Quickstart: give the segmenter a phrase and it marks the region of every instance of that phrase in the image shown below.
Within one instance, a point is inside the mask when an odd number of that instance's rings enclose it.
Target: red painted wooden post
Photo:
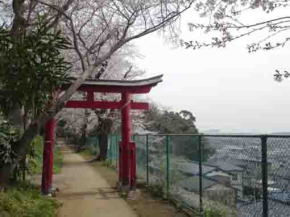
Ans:
[[[122,185],[123,169],[123,162],[122,164],[123,160],[123,150],[122,141],[120,141],[119,144],[119,169],[118,167],[119,171],[118,169],[119,175],[119,184]]]
[[[45,126],[45,137],[43,155],[43,164],[42,179],[42,183],[41,187],[42,191],[43,194],[47,194],[50,193],[52,187],[53,167],[53,150],[55,139],[55,131],[54,131],[56,123],[55,119],[51,118],[52,119],[48,120]]]
[[[122,132],[121,153],[120,157],[121,161],[121,169],[120,167],[121,175],[120,173],[121,178],[120,182],[123,187],[131,185],[130,184],[130,162],[129,158],[131,134],[131,127],[130,108],[131,108],[130,104],[131,100],[131,96],[130,93],[126,92],[122,94],[122,99],[123,105],[121,109],[122,123]]]
[[[131,156],[130,154],[131,167],[130,165],[131,171],[131,175],[130,188],[131,190],[135,190],[136,188],[136,181],[137,177],[136,168],[136,144],[133,142],[130,143]]]

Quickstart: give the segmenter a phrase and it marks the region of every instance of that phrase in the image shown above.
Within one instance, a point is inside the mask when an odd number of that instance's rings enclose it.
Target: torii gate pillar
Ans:
[[[131,106],[131,94],[127,92],[123,93],[122,94],[122,101],[123,105],[121,109],[122,129],[122,141],[120,142],[119,149],[119,183],[122,188],[125,187],[131,188],[129,189],[132,190],[136,187],[136,162],[135,143],[131,141],[131,118],[130,114]]]
[[[121,109],[121,113],[122,125],[121,129],[122,137],[122,141],[120,142],[119,149],[119,158],[120,156],[119,163],[119,180],[123,186],[128,186],[130,181],[129,179],[130,177],[130,172],[128,169],[130,164],[129,159],[129,153],[130,149],[129,148],[129,144],[131,141],[130,137],[131,133],[131,129],[130,104],[131,95],[130,94],[126,92],[127,93],[122,93],[122,100],[123,106]]]
[[[55,130],[56,122],[54,118],[50,118],[45,125],[45,137],[43,153],[43,164],[42,179],[41,190],[44,195],[51,193],[52,187],[53,167],[53,152],[55,140]]]

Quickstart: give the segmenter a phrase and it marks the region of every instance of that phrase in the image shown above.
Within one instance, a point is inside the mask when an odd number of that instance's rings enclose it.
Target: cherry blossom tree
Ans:
[[[55,93],[51,93],[52,95],[47,103],[47,108],[40,113],[29,120],[29,123],[15,147],[15,152],[20,160],[25,156],[27,147],[38,132],[39,127],[41,127],[52,117],[62,110],[65,104],[72,96],[86,79],[100,71],[106,62],[117,52],[131,41],[162,29],[174,26],[180,15],[192,6],[194,0],[185,0],[181,1],[177,0],[149,0],[147,1],[139,0],[54,0],[12,0],[8,1],[0,1],[0,11],[5,11],[5,13],[1,12],[2,28],[9,29],[11,35],[16,39],[30,31],[37,26],[39,20],[43,21],[47,27],[56,32],[61,31],[64,35],[72,44],[63,54],[67,61],[73,63],[70,72],[76,79],[67,90],[59,94]],[[15,105],[13,114],[17,114],[21,116],[22,105]]]

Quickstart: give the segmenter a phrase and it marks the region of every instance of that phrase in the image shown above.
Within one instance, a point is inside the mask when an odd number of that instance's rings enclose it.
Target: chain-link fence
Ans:
[[[144,183],[153,190],[158,192],[165,197],[176,202],[180,206],[192,211],[194,216],[212,216],[216,217],[225,216],[250,217],[285,217],[290,216],[290,136],[276,135],[151,135],[134,135],[133,139],[136,144],[138,182]],[[120,139],[119,135],[110,136],[108,151],[108,160],[113,166],[118,167],[118,146]]]

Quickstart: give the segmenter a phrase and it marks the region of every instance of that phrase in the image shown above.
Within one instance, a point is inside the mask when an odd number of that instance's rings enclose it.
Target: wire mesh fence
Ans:
[[[111,135],[108,140],[108,147],[107,154],[107,158],[111,166],[118,168],[119,150],[119,146],[120,136],[116,135]]]
[[[276,135],[151,135],[134,135],[133,139],[136,144],[138,182],[144,183],[165,197],[194,212],[194,216],[205,216],[268,217],[285,217],[290,216],[290,136]],[[114,135],[109,138],[107,158],[111,165],[118,168],[118,155],[120,136]],[[97,143],[93,144],[97,147]]]
[[[85,145],[91,153],[95,155],[99,153],[99,140],[97,136],[90,136],[92,137],[87,137],[85,143]]]

